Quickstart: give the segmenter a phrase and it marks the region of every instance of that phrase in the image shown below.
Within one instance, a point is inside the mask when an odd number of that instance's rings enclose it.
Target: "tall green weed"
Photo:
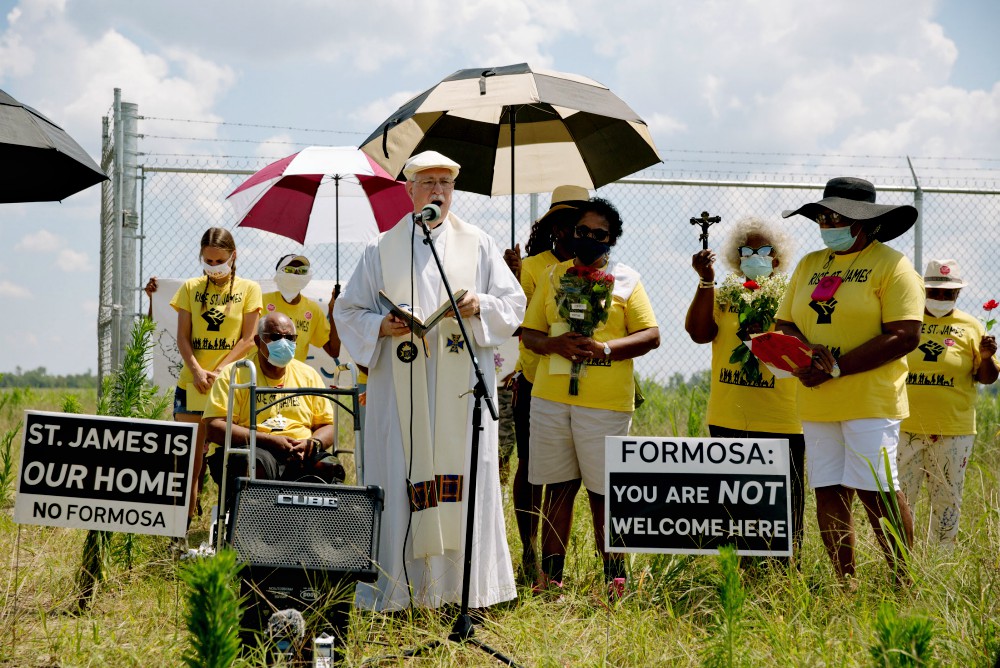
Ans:
[[[234,551],[225,548],[213,557],[193,559],[179,572],[181,577],[188,587],[186,621],[190,645],[183,657],[184,664],[190,668],[229,668],[236,659],[240,649],[239,626],[242,614],[241,601],[237,594],[238,586],[236,579],[241,568]]]
[[[97,412],[101,415],[120,417],[154,419],[160,418],[168,406],[169,396],[159,394],[159,388],[149,382],[146,372],[150,359],[155,324],[150,319],[140,318],[133,324],[130,341],[119,369],[103,381],[101,394],[98,399]],[[79,590],[78,605],[79,609],[86,609],[92,601],[97,585],[104,579],[106,566],[111,555],[112,533],[104,531],[89,530],[85,539],[80,569],[77,576]],[[128,569],[133,565],[136,551],[135,536],[125,535],[114,553]],[[67,398],[64,402],[64,408],[73,402]]]
[[[869,650],[874,666],[885,668],[929,667],[937,665],[933,655],[934,623],[923,615],[900,616],[890,603],[884,601],[880,606],[876,615],[875,624],[876,640]]]

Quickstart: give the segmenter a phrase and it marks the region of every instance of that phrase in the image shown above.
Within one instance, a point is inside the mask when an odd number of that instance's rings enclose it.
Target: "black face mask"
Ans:
[[[589,237],[575,238],[572,241],[572,247],[576,258],[586,265],[591,265],[601,257],[610,251],[610,245],[606,243],[598,241]]]

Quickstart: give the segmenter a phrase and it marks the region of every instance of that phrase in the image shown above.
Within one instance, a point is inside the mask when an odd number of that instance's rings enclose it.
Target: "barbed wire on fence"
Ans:
[[[797,241],[798,251],[789,259],[788,270],[804,253],[821,245],[814,225],[802,218],[782,220],[779,213],[811,200],[831,177],[847,174],[870,177],[880,187],[879,203],[913,203],[918,194],[909,163],[914,165],[921,189],[922,220],[919,240],[914,232],[893,241],[893,246],[912,257],[955,257],[971,280],[961,299],[969,312],[1000,282],[1000,268],[991,250],[998,245],[1000,230],[995,224],[1000,205],[1000,158],[989,158],[855,154],[821,154],[674,148],[663,149],[664,163],[597,191],[616,204],[625,222],[624,235],[614,249],[615,258],[638,269],[660,322],[662,347],[637,362],[638,373],[665,381],[679,374],[688,377],[710,366],[710,349],[692,343],[683,330],[683,317],[697,284],[690,258],[701,246],[688,220],[706,210],[724,217],[712,237],[712,247],[720,248],[727,236],[727,225],[748,214],[759,215],[787,227]],[[235,155],[230,151],[212,152],[216,146],[251,144],[276,152],[282,147],[302,147],[311,143],[295,141],[300,133],[359,136],[363,133],[269,124],[144,116],[139,119],[158,123],[156,133],[139,134],[142,151],[137,177],[142,180],[140,210],[142,234],[140,286],[149,275],[183,278],[199,272],[197,241],[206,227],[217,226],[232,229],[238,245],[240,274],[252,278],[270,278],[276,257],[292,252],[309,255],[317,278],[332,278],[339,253],[341,281],[348,280],[364,248],[359,244],[302,246],[287,238],[239,226],[224,198],[254,171],[283,156]],[[452,210],[496,238],[504,248],[509,244],[511,206],[515,213],[515,236],[524,247],[533,217],[548,208],[549,194],[490,197],[456,191]],[[168,132],[170,123],[224,127],[234,132],[232,137],[193,137]],[[247,132],[260,129],[287,132],[289,139],[252,139]],[[125,309],[138,314],[145,311],[144,295],[137,289]],[[102,297],[102,324],[107,313]]]

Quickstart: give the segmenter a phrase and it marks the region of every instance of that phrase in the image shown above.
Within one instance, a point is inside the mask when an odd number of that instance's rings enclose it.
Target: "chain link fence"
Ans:
[[[613,251],[613,257],[639,270],[652,301],[661,331],[661,347],[636,362],[639,375],[665,382],[680,374],[685,378],[710,367],[710,347],[692,344],[683,328],[684,316],[698,283],[690,259],[700,248],[699,229],[689,222],[706,210],[723,221],[710,229],[710,247],[721,249],[733,222],[750,214],[785,226],[796,244],[785,269],[789,271],[803,254],[822,246],[815,224],[801,217],[781,220],[780,212],[820,198],[828,177],[853,174],[874,180],[879,190],[879,203],[917,205],[923,213],[918,227],[889,244],[912,258],[919,271],[929,258],[956,257],[969,284],[960,297],[959,308],[978,316],[983,302],[1000,294],[1000,267],[992,250],[999,246],[1000,180],[993,171],[966,173],[942,163],[935,167],[931,178],[917,189],[907,160],[895,159],[894,169],[886,169],[886,156],[872,156],[866,166],[864,157],[852,156],[851,164],[833,165],[828,157],[817,156],[816,165],[795,177],[779,173],[771,163],[757,162],[741,174],[731,171],[726,179],[695,164],[673,165],[670,172],[649,170],[596,191],[616,205],[624,221],[624,233]],[[276,259],[287,253],[303,253],[311,259],[316,279],[336,279],[347,282],[364,248],[359,244],[322,244],[304,248],[292,240],[254,229],[239,228],[225,197],[251,174],[276,158],[143,154],[141,142],[137,168],[140,248],[137,257],[140,287],[149,276],[184,278],[200,273],[198,241],[206,228],[216,226],[231,229],[238,245],[238,275],[259,279],[273,276]],[[505,248],[511,239],[511,206],[515,212],[515,237],[524,249],[532,220],[548,208],[549,194],[487,197],[456,191],[452,211],[488,232]],[[102,359],[111,345],[104,287],[112,281],[102,254],[102,291],[99,333]],[[122,295],[124,318],[145,312],[147,304],[139,286]],[[735,154],[727,156],[731,165],[740,163]],[[106,146],[105,156],[115,154]],[[718,265],[720,280],[725,270]]]

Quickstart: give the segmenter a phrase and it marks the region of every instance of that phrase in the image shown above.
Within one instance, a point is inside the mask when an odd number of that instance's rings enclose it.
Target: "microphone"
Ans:
[[[440,207],[434,203],[430,203],[423,207],[420,213],[414,214],[414,221],[419,224],[425,225],[427,223],[433,222],[439,219],[442,214]]]
[[[304,617],[298,610],[289,608],[275,612],[270,616],[267,627],[267,632],[279,655],[289,658],[293,656],[296,643],[304,639],[306,627]]]

